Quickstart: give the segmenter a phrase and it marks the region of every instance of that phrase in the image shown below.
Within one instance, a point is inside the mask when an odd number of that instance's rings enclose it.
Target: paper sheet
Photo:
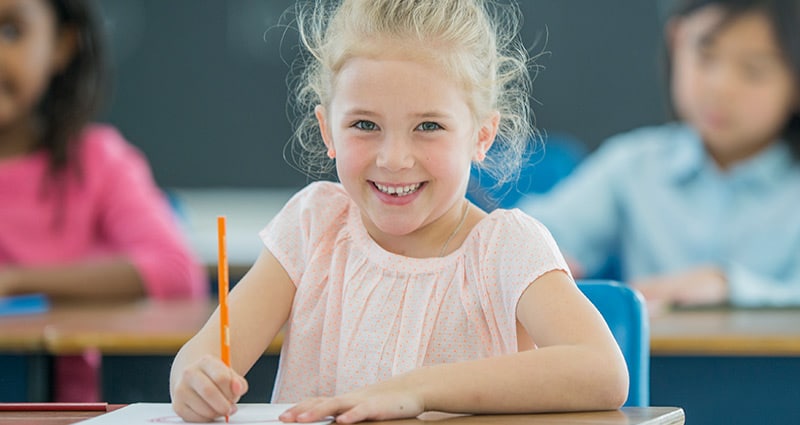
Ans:
[[[134,403],[111,412],[77,423],[83,425],[147,425],[170,424],[181,424],[186,423],[174,413],[170,404],[166,403]],[[243,403],[238,405],[238,410],[236,414],[230,417],[230,424],[267,424],[274,425],[281,424],[277,417],[292,404]],[[213,423],[225,423],[224,417],[218,419]],[[313,424],[330,424],[332,420],[321,422],[316,422]]]

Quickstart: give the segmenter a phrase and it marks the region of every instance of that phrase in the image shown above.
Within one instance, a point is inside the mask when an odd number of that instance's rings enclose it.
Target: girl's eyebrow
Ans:
[[[426,112],[413,114],[410,115],[414,118],[425,119],[448,119],[452,117],[452,115],[444,112],[434,111],[430,111]]]
[[[442,120],[453,119],[453,115],[442,111],[426,111],[424,112],[417,112],[408,114],[409,117],[416,120]],[[345,109],[344,114],[345,117],[361,116],[372,117],[378,117],[382,116],[380,113],[367,109],[356,107],[349,109]]]
[[[357,115],[378,116],[379,114],[373,111],[365,109],[359,108],[350,108],[352,109],[347,109],[344,111],[344,115],[347,116]]]
[[[452,115],[444,112],[436,111],[425,111],[427,112],[413,113],[409,114],[409,117],[416,119],[451,119]],[[381,116],[381,114],[374,111],[369,110],[361,108],[352,108],[344,111],[344,116],[367,116],[374,117]]]

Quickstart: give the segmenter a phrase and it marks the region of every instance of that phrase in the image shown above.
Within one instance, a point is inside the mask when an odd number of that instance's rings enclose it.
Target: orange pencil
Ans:
[[[218,238],[218,286],[219,302],[221,359],[226,366],[230,367],[230,341],[229,318],[227,297],[229,290],[229,281],[228,264],[226,246],[226,220],[225,216],[217,216]],[[226,416],[226,423],[229,419],[228,414]]]

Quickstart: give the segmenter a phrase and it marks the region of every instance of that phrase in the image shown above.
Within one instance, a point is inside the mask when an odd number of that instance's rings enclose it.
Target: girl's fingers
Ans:
[[[279,420],[286,422],[312,422],[319,421],[332,416],[335,416],[343,410],[346,410],[340,404],[337,398],[317,398],[304,401],[297,404],[280,415]]]
[[[231,389],[235,397],[233,402],[238,402],[242,395],[244,395],[248,390],[249,386],[247,381],[244,377],[236,376],[231,384]]]
[[[362,405],[358,405],[342,413],[336,417],[336,422],[341,423],[350,424],[376,418],[371,418],[369,413]]]
[[[203,375],[207,376],[210,381],[214,383],[218,390],[229,402],[234,403],[243,395],[247,388],[246,380],[220,361],[214,359],[214,361],[202,362],[200,366]]]
[[[243,378],[237,375],[217,359],[203,359],[194,366],[184,370],[179,384],[176,390],[173,406],[177,414],[187,421],[208,421],[229,414],[234,411],[235,405],[242,393],[237,393],[236,389],[242,390],[246,389],[247,385]],[[234,385],[237,380],[241,380],[238,384]]]
[[[190,388],[185,388],[180,390],[180,395],[173,403],[173,409],[183,420],[190,422],[208,422],[221,415],[216,412],[206,401]]]
[[[211,377],[203,373],[198,373],[192,375],[188,384],[194,393],[190,400],[197,399],[210,407],[213,411],[215,415],[213,417],[221,416],[229,413],[233,404],[232,398],[230,395],[230,383],[229,378],[225,378],[223,383],[214,379],[219,377]],[[195,408],[194,404],[190,405]]]

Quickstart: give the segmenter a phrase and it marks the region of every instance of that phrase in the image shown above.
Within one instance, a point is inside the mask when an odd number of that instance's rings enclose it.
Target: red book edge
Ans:
[[[108,407],[108,402],[77,403],[62,403],[30,402],[22,402],[18,403],[0,403],[0,411],[107,411]]]

